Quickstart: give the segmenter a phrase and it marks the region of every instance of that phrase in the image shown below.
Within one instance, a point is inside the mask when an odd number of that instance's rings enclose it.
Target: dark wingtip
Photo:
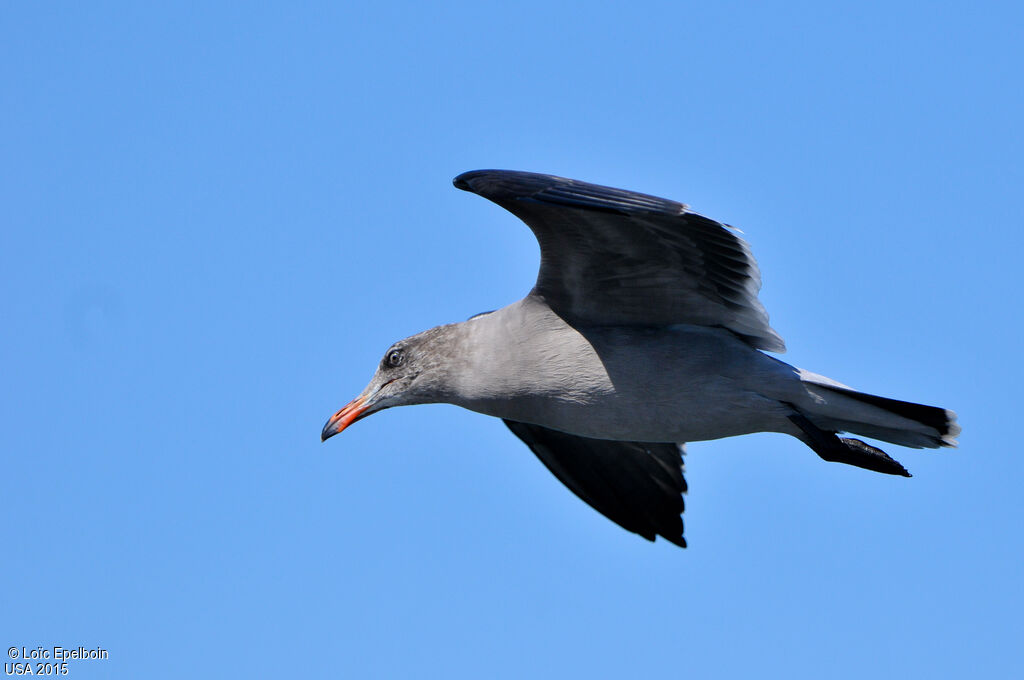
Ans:
[[[682,536],[674,537],[664,535],[666,534],[661,534],[661,537],[679,547],[684,549],[688,547],[686,539]]]
[[[454,178],[453,185],[459,189],[475,193],[479,193],[481,189],[477,186],[487,177],[504,171],[483,169],[481,170],[468,171],[461,174]]]
[[[554,209],[586,210],[628,214],[654,214],[676,217],[687,212],[692,220],[705,220],[710,228],[719,229],[724,228],[720,223],[698,215],[681,203],[647,194],[579,181],[555,175],[521,171],[489,169],[465,172],[452,181],[457,188],[474,193],[494,202],[519,215],[516,206],[519,201]],[[774,343],[769,349],[775,350],[782,344],[780,339],[774,337]]]
[[[559,181],[570,181],[559,177],[537,173],[495,169],[482,169],[462,173],[453,180],[453,185],[457,188],[477,194],[493,201],[520,198],[542,190]]]

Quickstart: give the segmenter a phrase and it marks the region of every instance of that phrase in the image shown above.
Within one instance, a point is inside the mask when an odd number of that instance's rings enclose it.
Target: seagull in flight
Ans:
[[[952,410],[868,394],[767,355],[786,351],[782,338],[769,326],[767,312],[758,299],[761,276],[748,244],[729,226],[701,215],[680,202],[550,175],[506,170],[477,170],[457,176],[453,185],[492,201],[520,218],[535,234],[542,254],[534,288],[520,301],[459,323],[437,326],[390,345],[365,390],[328,420],[321,433],[324,441],[370,414],[396,406],[445,402],[501,419],[574,494],[618,525],[653,542],[658,535],[683,548],[683,443],[761,432],[785,433],[799,439],[822,459],[892,475],[911,476],[901,464],[880,449],[842,432],[913,448],[953,447],[960,429]]]

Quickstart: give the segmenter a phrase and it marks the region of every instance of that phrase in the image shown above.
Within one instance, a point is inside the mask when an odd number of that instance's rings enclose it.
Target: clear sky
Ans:
[[[4,556],[0,563],[0,644],[105,648],[109,660],[70,662],[72,678],[293,677],[781,677],[880,678],[1011,677],[1021,665],[1024,459],[1019,442],[1022,310],[1019,288],[1024,169],[1021,4],[992,2],[718,3],[468,2],[177,4],[90,2],[7,2],[0,14],[0,443]],[[362,389],[389,343],[404,336],[510,303],[531,288],[538,250],[529,229],[496,206],[450,186],[458,173],[487,166],[545,172],[667,196],[744,230],[764,271],[762,298],[790,349],[785,360],[870,392],[954,408],[964,428],[959,451],[886,448],[915,474],[906,480],[824,462],[795,439],[768,434],[689,445],[685,551],[626,533],[573,497],[499,421],[444,405],[396,409],[373,416],[321,445],[324,420]]]

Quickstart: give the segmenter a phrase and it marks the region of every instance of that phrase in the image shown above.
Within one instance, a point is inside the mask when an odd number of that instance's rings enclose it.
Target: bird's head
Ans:
[[[451,330],[452,326],[440,326],[394,343],[386,351],[373,377],[362,393],[333,415],[322,429],[321,440],[324,441],[340,432],[356,421],[379,411],[397,406],[445,401],[451,364],[452,344],[456,336]]]

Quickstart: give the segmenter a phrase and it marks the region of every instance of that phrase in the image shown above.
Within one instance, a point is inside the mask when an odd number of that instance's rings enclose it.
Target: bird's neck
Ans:
[[[537,421],[531,410],[546,409],[552,400],[585,399],[587,395],[577,394],[580,390],[603,389],[607,387],[607,378],[588,341],[538,300],[529,297],[507,307],[453,326],[460,345],[459,360],[461,365],[447,375],[449,391],[447,401],[469,409],[498,417]],[[602,375],[589,375],[594,369]],[[521,413],[517,410],[527,409],[532,413]]]

